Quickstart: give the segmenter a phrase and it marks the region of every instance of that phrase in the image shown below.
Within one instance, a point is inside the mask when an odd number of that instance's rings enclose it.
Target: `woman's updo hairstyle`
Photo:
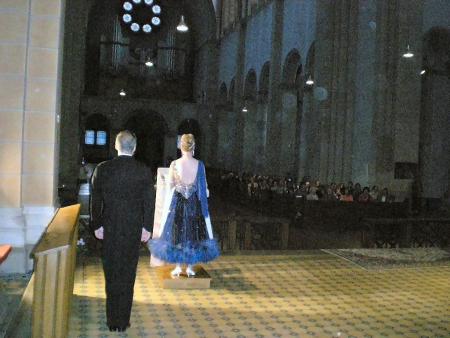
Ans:
[[[195,140],[194,135],[190,134],[184,134],[181,136],[180,149],[186,152],[192,152],[195,148]]]

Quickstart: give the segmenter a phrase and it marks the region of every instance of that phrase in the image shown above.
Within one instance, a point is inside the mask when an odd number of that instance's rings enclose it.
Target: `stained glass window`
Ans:
[[[95,143],[95,131],[93,130],[86,130],[85,135],[85,144],[88,145],[94,145]]]
[[[97,131],[96,140],[96,144],[100,146],[102,146],[106,145],[107,138],[107,134],[106,131]]]

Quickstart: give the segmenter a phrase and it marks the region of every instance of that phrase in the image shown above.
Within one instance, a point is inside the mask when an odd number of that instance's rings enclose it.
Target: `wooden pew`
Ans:
[[[73,291],[74,275],[76,263],[77,236],[78,230],[78,221],[80,210],[80,203],[59,209],[31,253],[31,257],[34,258],[34,277],[32,316],[32,337],[59,338],[67,336],[70,310]]]

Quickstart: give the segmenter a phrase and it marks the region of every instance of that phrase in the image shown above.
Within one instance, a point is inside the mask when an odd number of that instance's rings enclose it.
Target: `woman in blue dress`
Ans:
[[[213,237],[213,232],[208,209],[206,176],[204,164],[193,157],[195,149],[195,140],[193,134],[184,134],[181,138],[180,145],[182,157],[171,163],[168,177],[170,188],[170,192],[166,200],[162,216],[161,224],[163,225],[158,238],[151,240],[150,245],[152,255],[166,262],[177,264],[175,269],[171,272],[172,276],[179,276],[182,272],[182,264],[187,265],[186,272],[188,277],[196,275],[192,266],[201,262],[206,263],[218,257],[220,253],[217,241]]]

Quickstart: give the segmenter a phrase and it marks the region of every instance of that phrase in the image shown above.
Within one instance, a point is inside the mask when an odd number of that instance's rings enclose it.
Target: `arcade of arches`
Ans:
[[[114,137],[124,127],[133,130],[140,138],[137,156],[154,170],[177,156],[177,135],[190,131],[198,137],[199,155],[210,168],[263,175],[290,176],[297,180],[307,176],[325,182],[359,181],[364,185],[387,186],[400,201],[410,196],[414,182],[421,186],[420,197],[438,199],[448,195],[450,179],[449,105],[450,45],[450,2],[440,0],[398,0],[392,1],[362,0],[199,0],[193,1],[157,0],[162,9],[160,25],[154,27],[151,33],[133,32],[123,20],[123,1],[117,0],[0,0],[0,227],[0,243],[11,243],[16,249],[1,269],[23,271],[31,267],[28,252],[52,216],[62,194],[76,199],[81,162],[96,163],[114,157]],[[182,14],[191,28],[185,33],[178,33],[176,27]],[[413,53],[411,58],[402,57],[408,46]]]

